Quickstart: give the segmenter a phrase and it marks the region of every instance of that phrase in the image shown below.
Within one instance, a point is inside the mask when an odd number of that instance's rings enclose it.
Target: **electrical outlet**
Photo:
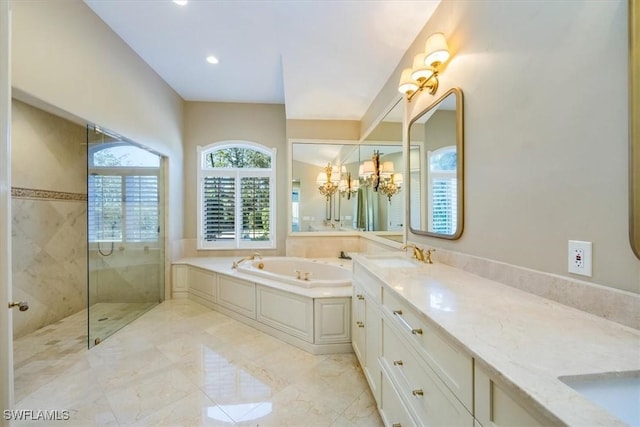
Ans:
[[[569,273],[572,273],[590,277],[592,276],[592,243],[590,242],[569,240],[568,249],[568,269]]]

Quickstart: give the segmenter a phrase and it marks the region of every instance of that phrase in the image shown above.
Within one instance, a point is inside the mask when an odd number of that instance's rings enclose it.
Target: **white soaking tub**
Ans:
[[[244,273],[306,288],[327,287],[342,287],[351,285],[351,270],[340,266],[304,258],[292,257],[267,257],[249,262],[242,263],[237,267],[237,271]]]

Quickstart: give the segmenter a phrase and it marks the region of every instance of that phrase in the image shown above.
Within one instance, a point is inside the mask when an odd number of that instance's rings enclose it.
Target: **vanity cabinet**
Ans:
[[[497,382],[493,376],[486,370],[476,364],[474,375],[475,383],[474,387],[475,401],[475,417],[483,427],[506,427],[515,425],[519,425],[531,427],[539,427],[551,425],[550,421],[543,422],[541,415],[537,414],[530,408],[520,402],[513,394],[508,392],[504,386]]]
[[[352,334],[354,351],[359,361],[365,376],[376,401],[380,400],[381,371],[378,362],[380,353],[381,333],[381,322],[380,305],[381,285],[379,281],[371,276],[356,265],[353,272],[358,271],[354,276],[352,282],[353,287],[352,306],[354,317],[352,324]]]
[[[353,323],[354,349],[369,383],[385,424],[389,426],[440,425],[473,426],[473,358],[457,347],[405,301],[357,261],[354,265]]]

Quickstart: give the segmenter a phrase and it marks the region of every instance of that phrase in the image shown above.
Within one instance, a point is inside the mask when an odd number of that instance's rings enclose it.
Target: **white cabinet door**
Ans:
[[[257,285],[257,320],[262,323],[304,340],[311,343],[313,342],[313,299],[289,293],[265,286]]]
[[[350,298],[324,298],[320,299],[316,299],[314,304],[315,320],[315,344],[349,343],[351,336],[350,330],[351,316]]]
[[[354,280],[353,285],[352,310],[352,345],[355,353],[362,367],[364,367],[366,363],[365,356],[365,306],[365,297],[362,289],[358,283]]]
[[[529,426],[528,427],[544,426],[547,423],[539,422],[532,410],[520,403],[507,391],[505,387],[495,382],[493,378],[482,368],[476,363],[474,374],[474,394],[475,418],[485,427]]]
[[[379,367],[378,360],[381,353],[380,345],[381,343],[381,321],[380,308],[373,301],[367,300],[368,294],[365,297],[365,314],[364,318],[365,326],[364,330],[366,335],[365,342],[365,353],[364,358],[366,362],[363,367],[364,373],[369,383],[372,392],[376,401],[379,402],[381,371]]]
[[[219,275],[218,281],[217,298],[217,303],[221,306],[234,311],[252,319],[256,319],[256,300],[255,283],[240,280],[224,275]]]

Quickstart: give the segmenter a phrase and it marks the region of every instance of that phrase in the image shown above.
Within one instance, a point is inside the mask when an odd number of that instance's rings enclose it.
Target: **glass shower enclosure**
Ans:
[[[88,346],[94,346],[164,300],[165,257],[164,230],[164,202],[163,157],[133,142],[93,125],[88,125],[87,130],[87,159],[88,165],[87,182],[88,294]]]

